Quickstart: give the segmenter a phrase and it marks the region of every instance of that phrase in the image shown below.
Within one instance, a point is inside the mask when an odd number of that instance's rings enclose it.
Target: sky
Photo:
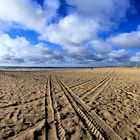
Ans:
[[[0,66],[20,66],[63,67],[89,67],[112,66],[133,66],[140,65],[140,0],[1,0],[0,9]]]

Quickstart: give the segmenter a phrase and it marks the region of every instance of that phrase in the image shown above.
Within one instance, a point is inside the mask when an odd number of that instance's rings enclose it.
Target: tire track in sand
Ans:
[[[47,112],[46,117],[47,117],[46,120],[47,125],[46,127],[50,129],[46,129],[46,139],[51,140],[66,140],[65,135],[65,131],[61,123],[60,113],[59,112],[57,107],[57,103],[55,97],[53,89],[52,80],[51,82],[51,77],[49,77],[48,80],[47,84],[46,99],[45,99],[47,107],[46,105],[46,114]]]
[[[83,100],[85,101],[86,99],[90,98],[91,101],[91,97],[93,101],[98,95],[99,95],[101,91],[103,91],[106,86],[112,78],[114,73],[113,71],[111,74],[101,81],[95,86],[92,87],[91,90],[87,91],[89,92],[82,93],[79,97]]]
[[[109,140],[107,139],[116,140],[121,140],[121,139],[104,121],[94,112],[89,112],[90,110],[78,96],[65,84],[57,77],[56,78],[57,80],[65,94],[69,101],[72,106],[77,114],[79,114],[79,117],[86,126],[90,133],[91,134],[94,136],[99,140],[106,140],[104,139]]]
[[[109,73],[108,71],[104,73],[99,76],[97,76],[89,80],[84,81],[72,86],[69,87],[72,89],[77,88],[78,87],[89,83],[100,77]],[[63,90],[60,90],[55,93],[58,93],[62,91]],[[57,86],[57,85],[56,84],[56,86]]]

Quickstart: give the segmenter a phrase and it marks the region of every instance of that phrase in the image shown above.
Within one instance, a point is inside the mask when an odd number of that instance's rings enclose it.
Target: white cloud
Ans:
[[[103,24],[108,24],[109,29],[112,24],[112,19],[117,21],[124,17],[129,6],[129,1],[117,1],[113,2],[109,0],[104,2],[100,4],[99,2],[95,1],[82,1],[82,2],[78,0],[79,1],[68,1],[67,0],[68,4],[73,5],[77,7],[76,11],[70,11],[69,15],[63,18],[57,23],[49,25],[44,31],[40,37],[41,40],[49,40],[50,42],[54,42],[63,46],[63,50],[64,49],[67,56],[77,63],[92,63],[96,61],[100,62],[110,58],[111,57],[109,54],[111,51],[111,47],[109,43],[109,42],[104,41],[98,36],[99,32],[106,30],[106,25]],[[119,6],[121,12],[116,14]],[[124,4],[127,3],[126,5]],[[121,53],[123,52],[118,52]]]
[[[44,3],[44,7],[47,12],[47,14],[49,18],[49,19],[55,16],[56,16],[57,11],[60,5],[60,4],[59,0],[45,0]]]
[[[59,21],[59,23],[53,24],[52,24],[45,29],[47,30],[43,32],[46,32],[39,38],[48,40],[47,39],[52,42],[58,43],[59,44],[64,45],[64,47],[71,45],[79,45],[85,42],[86,41],[90,40],[91,38],[96,37],[96,34],[98,30],[99,26],[94,20],[90,19],[83,18],[76,14],[75,15],[71,15],[67,16]]]
[[[9,36],[8,34],[0,32],[0,64],[4,64],[3,63],[7,65],[11,64],[14,65],[39,65],[63,63],[64,65],[65,61],[69,60],[74,64],[78,63],[78,64],[82,63],[80,64],[88,63],[86,64],[92,63],[96,61],[101,61],[105,59],[107,58],[105,57],[99,53],[96,53],[95,51],[85,47],[81,46],[77,46],[73,47],[74,46],[69,46],[69,49],[59,50],[53,50],[47,47],[45,44],[41,43],[40,43],[33,45],[25,38],[23,37],[18,37],[18,36],[14,39]]]
[[[2,63],[4,62],[8,64],[8,63],[17,64],[21,64],[19,63],[26,64],[33,64],[38,63],[38,65],[42,63],[49,63],[50,61],[54,63],[56,63],[63,60],[63,57],[57,52],[50,50],[45,44],[41,43],[36,44],[34,45],[30,44],[28,40],[26,38],[22,37],[16,37],[15,39],[11,38],[8,34],[5,34],[1,32],[0,35],[0,62]]]
[[[136,62],[140,64],[140,52],[137,52],[135,55],[130,58],[131,63],[132,62]]]
[[[109,0],[104,0],[100,1],[96,0],[81,0],[75,0],[77,1],[70,0],[65,1],[70,5],[75,6],[75,8],[68,8],[69,10],[69,14],[65,17],[59,20],[58,23],[52,24],[46,27],[46,29],[42,32],[40,37],[38,38],[41,40],[48,40],[55,43],[62,45],[64,49],[70,52],[70,53],[74,52],[74,53],[79,51],[80,52],[85,49],[85,45],[86,47],[91,41],[93,47],[95,51],[101,51],[106,50],[106,51],[110,50],[108,43],[101,41],[100,40],[99,33],[108,29],[111,29],[113,25],[121,19],[125,17],[127,11],[130,7],[130,1],[128,0],[123,0],[125,1],[119,0],[113,0],[115,1]],[[106,47],[106,49],[103,48]]]
[[[17,64],[21,63],[28,64],[34,64],[36,63],[41,64],[62,62],[62,63],[66,60],[72,61],[72,63],[97,64],[98,62],[102,64],[107,64],[108,60],[112,59],[111,63],[114,62],[128,60],[129,57],[127,51],[123,49],[116,51],[111,51],[110,43],[118,46],[139,47],[140,41],[140,34],[138,30],[135,32],[121,34],[110,38],[107,42],[103,40],[99,37],[99,33],[103,31],[111,30],[114,26],[118,25],[119,21],[125,18],[127,11],[130,7],[130,0],[77,0],[66,0],[67,3],[76,7],[68,8],[68,15],[60,18],[57,12],[60,5],[59,0],[45,0],[43,6],[39,5],[36,1],[30,0],[1,0],[0,9],[0,30],[4,31],[12,27],[18,28],[29,29],[36,31],[40,34],[39,39],[52,42],[58,44],[62,46],[62,50],[53,50],[49,48],[44,44],[40,43],[33,45],[24,37],[16,37],[15,39],[11,38],[8,34],[1,32],[0,35],[0,62],[11,64]],[[130,61],[139,60],[139,56],[137,55],[132,57]],[[59,20],[52,24],[53,18],[58,18]]]
[[[72,65],[77,64],[76,66],[83,64],[88,66],[89,65],[101,65],[109,65],[114,64],[112,65],[121,64],[120,62],[126,63],[130,63],[128,58],[130,57],[126,51],[126,50],[122,49],[117,51],[111,51],[109,48],[108,51],[100,51],[102,45],[105,45],[103,41],[99,41],[97,40],[92,42],[91,46],[78,46],[72,47],[74,46],[69,46],[69,49],[55,50],[48,48],[45,44],[41,43],[40,43],[33,45],[25,38],[23,37],[18,37],[18,36],[14,39],[12,38],[7,34],[1,32],[0,35],[0,64],[9,65],[39,65],[41,66],[47,64],[45,65],[50,65],[54,64],[56,67],[56,64],[60,64],[71,63]],[[139,59],[138,53],[135,57],[131,58],[131,62],[135,60],[135,61]]]
[[[118,35],[114,36],[110,38],[109,37],[109,42],[116,46],[120,47],[131,48],[140,48],[140,31],[132,31],[134,32],[126,33],[122,33]]]
[[[137,28],[137,30],[135,31],[130,32],[126,33],[121,33],[117,35],[113,36],[109,38],[108,39],[108,43],[110,43],[115,46],[119,47],[130,48],[140,48],[140,24]]]
[[[110,54],[109,55],[114,58],[124,58],[128,56],[127,52],[125,51],[127,50],[122,49],[121,50],[117,50],[116,52],[116,50],[112,50]]]
[[[118,50],[112,50],[108,55],[108,61],[107,59],[108,64],[112,65],[113,66],[128,66],[133,65],[130,60],[131,54],[127,53],[129,52],[124,49],[120,49]]]
[[[55,16],[57,8],[59,7],[59,1],[57,0],[52,0],[54,1],[48,0],[50,1],[46,0],[46,1],[43,8],[36,2],[31,0],[1,0],[0,7],[0,20],[4,22],[6,22],[10,24],[12,23],[12,25],[17,24],[21,27],[20,28],[32,29],[37,31],[39,32],[45,28],[47,24],[47,20],[48,20],[54,16]]]
[[[70,8],[70,13],[74,13],[75,12],[81,15],[91,17],[89,18],[93,18],[101,23],[102,23],[103,26],[109,26],[111,25],[113,21],[118,21],[123,18],[125,17],[127,11],[130,7],[130,0],[81,0],[66,0],[68,4],[77,7],[75,8]]]

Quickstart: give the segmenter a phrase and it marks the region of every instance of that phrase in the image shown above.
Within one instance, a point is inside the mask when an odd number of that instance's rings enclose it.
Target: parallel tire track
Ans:
[[[111,79],[113,74],[110,74],[110,75],[101,81],[89,91],[81,94],[80,97],[82,100],[89,96],[90,95],[94,92],[94,93],[100,88],[108,83]],[[96,97],[98,94],[98,93],[93,95]],[[104,88],[103,88],[99,91],[101,92]]]
[[[53,89],[53,87],[52,83],[51,78],[48,79],[47,88],[47,95],[45,96],[48,96],[48,99],[46,99],[48,103],[48,111],[47,109],[48,115],[47,113],[48,117],[47,122],[50,124],[47,124],[51,127],[50,128],[47,133],[48,133],[49,138],[47,139],[59,140],[57,139],[62,140],[66,140],[65,135],[65,131],[61,123],[60,113],[59,112],[57,107],[57,103],[55,97]],[[49,120],[50,118],[51,120],[51,121]],[[50,113],[50,117],[49,115]],[[55,136],[54,134],[55,132]]]
[[[104,139],[109,140],[107,139],[116,140],[121,140],[121,138],[113,131],[114,130],[110,128],[98,115],[97,117],[97,114],[89,112],[89,109],[79,97],[66,85],[57,77],[56,76],[57,81],[64,92],[69,101],[77,114],[79,115],[79,117],[83,123],[84,124],[85,124],[87,128],[91,135],[95,136],[98,140],[106,140]]]
[[[97,76],[89,80],[87,80],[72,86],[70,86],[71,89],[76,88],[78,87],[89,83],[102,76],[103,75],[105,75],[110,72],[107,72],[99,76]],[[58,93],[62,91],[62,90],[58,91],[55,93]]]
[[[100,130],[99,132],[98,130],[94,125],[89,117],[87,117],[83,110],[80,108],[79,107],[75,102],[68,92],[66,88],[65,88],[61,82],[62,81],[58,81],[58,82],[60,85],[60,86],[64,92],[66,96],[71,104],[76,113],[77,113],[79,118],[80,118],[83,123],[84,124],[85,124],[89,132],[92,136],[97,138],[99,140],[105,140],[101,133],[100,134]]]

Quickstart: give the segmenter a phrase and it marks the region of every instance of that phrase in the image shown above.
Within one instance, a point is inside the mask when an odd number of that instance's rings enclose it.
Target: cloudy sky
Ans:
[[[3,66],[65,66],[123,66],[140,64],[140,0],[0,0],[0,65]]]

